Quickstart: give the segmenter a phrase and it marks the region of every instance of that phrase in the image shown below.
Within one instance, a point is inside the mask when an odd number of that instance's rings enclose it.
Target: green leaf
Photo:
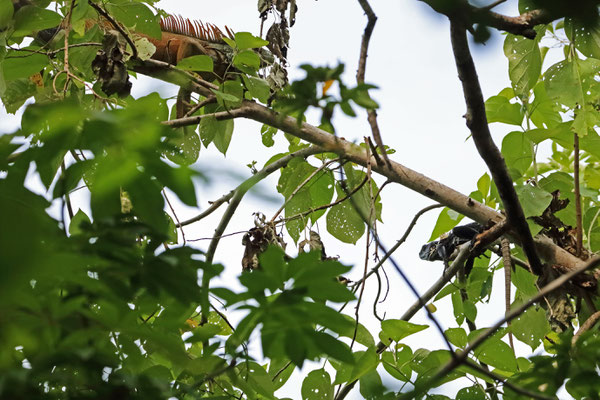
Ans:
[[[555,64],[549,68],[544,75],[544,80],[548,96],[553,100],[560,103],[569,108],[574,109],[577,105],[582,106],[586,104],[586,99],[594,94],[590,89],[596,84],[594,77],[600,70],[600,60],[590,58],[585,60],[576,59],[571,61],[565,60]]]
[[[310,194],[307,190],[301,190],[287,202],[284,209],[286,218],[296,216],[309,209],[312,205]],[[300,237],[301,232],[305,229],[308,221],[307,217],[297,218],[286,221],[286,228],[291,237],[292,237],[296,243]]]
[[[0,29],[6,28],[12,19],[14,11],[14,8],[11,0],[0,0]]]
[[[366,109],[375,109],[379,108],[378,103],[373,100],[366,89],[361,90],[357,90],[353,92],[352,99],[356,104]]]
[[[557,103],[548,96],[544,82],[539,82],[534,88],[534,99],[530,106],[531,113],[530,116],[532,122],[539,128],[551,128],[561,123],[562,119],[559,112]]]
[[[498,122],[520,126],[523,120],[524,115],[521,109],[521,105],[517,103],[510,103],[506,97],[500,96],[491,96],[485,103],[486,115],[489,123]]]
[[[486,400],[487,397],[483,389],[478,385],[474,385],[474,386],[463,388],[458,391],[456,396],[456,400]]]
[[[268,99],[269,99],[271,90],[267,81],[263,79],[251,76],[243,75],[242,77],[245,85],[252,97],[257,99],[263,103],[267,103]],[[276,133],[278,131],[274,128],[270,128],[275,130]]]
[[[393,377],[401,381],[406,382],[410,380],[412,373],[410,362],[413,356],[411,348],[403,344],[397,344],[394,351],[385,351],[382,355],[382,364],[385,370]]]
[[[381,378],[379,374],[375,368],[361,377],[359,381],[360,386],[359,390],[364,399],[382,399],[386,389],[382,382]],[[390,399],[394,397],[388,396],[386,397]]]
[[[269,364],[268,373],[272,380],[274,385],[275,390],[277,390],[283,386],[288,380],[295,370],[295,366],[287,359],[271,359]]]
[[[248,67],[254,70],[258,70],[260,67],[260,59],[258,55],[254,52],[250,50],[244,50],[234,56],[233,62],[234,66],[239,67]]]
[[[33,6],[24,6],[16,12],[14,16],[15,22],[13,35],[18,36],[25,36],[37,31],[58,26],[61,22],[62,18],[58,13],[41,7]]]
[[[92,224],[89,218],[80,208],[75,214],[71,220],[69,224],[69,235],[75,235],[79,234],[83,232],[81,228],[82,224]]]
[[[264,124],[261,128],[261,137],[263,145],[267,147],[271,147],[274,145],[274,141],[273,136],[278,132],[277,128],[272,127],[268,125]],[[271,159],[264,166],[269,165],[272,161],[276,161]]]
[[[426,325],[420,325],[411,323],[407,321],[395,319],[388,320],[381,321],[382,332],[380,334],[380,339],[385,342],[389,338],[397,342],[404,338],[413,334],[421,331],[429,327]]]
[[[269,42],[265,40],[258,37],[253,36],[250,32],[236,32],[235,35],[235,44],[237,48],[241,50],[255,48],[259,48],[267,45]]]
[[[598,121],[598,111],[592,109],[588,109],[584,108],[577,111],[571,128],[578,136],[582,137],[587,135],[588,133],[593,134],[594,132],[594,127]]]
[[[460,348],[464,348],[467,343],[467,334],[463,328],[450,328],[445,331],[445,335],[452,344]]]
[[[350,347],[343,342],[337,339],[326,333],[316,331],[314,334],[313,339],[318,348],[325,354],[339,361],[347,363],[353,363],[354,361]]]
[[[592,24],[584,24],[579,20],[572,18],[565,18],[565,33],[569,39],[581,53],[590,58],[600,59],[600,28]]]
[[[508,33],[504,43],[504,52],[509,61],[509,76],[516,94],[525,95],[536,85],[541,73],[542,59],[538,44],[539,40],[539,35],[534,40],[515,35]]]
[[[166,155],[168,159],[177,164],[187,166],[195,163],[198,159],[201,147],[201,142],[199,136],[192,127],[184,127],[173,131],[174,135],[168,138],[166,144],[174,147],[170,151],[166,151]]]
[[[212,116],[208,116],[201,119],[199,126],[200,139],[206,148],[213,141],[215,145],[224,155],[228,147],[232,137],[234,124],[232,120],[226,120],[220,121]]]
[[[477,186],[478,190],[484,197],[485,199],[488,195],[490,190],[491,180],[490,176],[486,173],[485,172],[477,182]]]
[[[366,347],[371,347],[375,345],[374,338],[366,327],[360,323],[356,326],[356,322],[351,316],[345,315],[345,318],[352,322],[356,327],[356,335],[354,335],[355,327],[350,327],[345,331],[340,333],[340,336],[351,338],[355,337],[356,342],[365,346]]]
[[[463,301],[463,306],[464,316],[470,321],[474,322],[476,319],[477,313],[477,309],[474,304],[473,301],[467,299],[467,300]]]
[[[543,337],[551,330],[544,310],[537,307],[529,307],[523,314],[511,321],[510,328],[516,339],[517,339],[531,347],[532,352],[541,345]]]
[[[450,231],[453,228],[464,218],[464,216],[446,207],[444,207],[440,213],[435,226],[431,235],[428,241],[434,240],[438,238],[443,234]]]
[[[533,144],[524,133],[516,131],[508,134],[503,138],[501,152],[506,162],[506,164],[513,180],[517,180],[522,177],[532,163],[533,161]]]
[[[507,372],[517,372],[517,362],[512,350],[508,344],[495,337],[490,337],[482,345],[475,349],[474,354],[477,359],[489,365]]]
[[[332,400],[334,396],[334,388],[331,382],[330,376],[324,369],[312,370],[308,375],[307,375],[302,384],[301,390],[302,400]]]
[[[153,38],[157,39],[161,39],[161,30],[158,19],[146,5],[139,2],[120,0],[112,0],[111,3],[106,4],[107,11],[119,21],[123,23],[126,27],[134,29],[137,32],[148,35]]]
[[[18,79],[7,82],[4,92],[1,96],[2,103],[5,108],[7,113],[13,114],[22,107],[25,101],[37,93],[37,87],[30,79]]]
[[[363,352],[358,352],[354,353],[356,360],[355,364],[352,369],[350,381],[356,380],[360,378],[369,372],[375,369],[379,363],[379,358],[374,346]]]
[[[229,146],[231,141],[234,128],[234,122],[232,118],[231,119],[218,122],[223,124],[220,130],[215,136],[213,141],[216,147],[219,151],[225,155]]]
[[[357,212],[348,199],[332,207],[328,212],[326,217],[327,227],[327,231],[340,241],[347,243],[355,244],[363,235],[365,231],[365,224],[362,218]],[[345,197],[345,192],[338,186],[338,199],[341,197]]]
[[[213,59],[206,55],[197,55],[195,56],[187,57],[181,60],[177,65],[177,67],[184,70],[200,72],[213,72]]]
[[[22,52],[16,52],[12,51],[7,54],[3,62],[4,77],[7,82],[21,78],[28,78],[44,69],[48,64],[48,57],[42,54],[32,53],[28,53],[25,57]],[[32,47],[27,47],[26,49],[35,50],[39,50]]]
[[[540,216],[547,207],[549,206],[552,199],[552,195],[539,187],[526,184],[521,186],[516,186],[514,191],[516,191],[522,206],[525,217]]]

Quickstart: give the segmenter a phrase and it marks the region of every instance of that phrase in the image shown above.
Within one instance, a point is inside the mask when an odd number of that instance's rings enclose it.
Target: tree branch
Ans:
[[[396,162],[390,161],[390,165],[378,165],[372,155],[372,170],[387,178],[448,207],[484,225],[491,222],[496,223],[504,220],[504,215],[460,193],[453,189],[404,166]],[[366,166],[368,161],[365,149],[344,139],[304,122],[299,123],[297,119],[289,116],[285,116],[257,103],[245,100],[239,108],[236,115],[267,124],[306,141],[322,147],[326,151],[333,152],[359,165]],[[134,71],[154,77],[175,84],[187,85],[192,90],[204,96],[211,96],[214,85],[193,76],[166,63],[150,60],[135,63],[132,67]],[[555,244],[548,238],[544,236],[538,236],[535,241],[540,256],[549,263],[562,265],[567,269],[571,270],[576,268],[584,262]],[[514,236],[510,238],[515,241]]]
[[[432,298],[452,279],[463,266],[469,254],[469,244],[467,243],[460,246],[458,255],[454,261],[449,267],[445,269],[442,275],[426,292],[419,296],[417,300],[410,306],[400,318],[400,320],[408,321]],[[347,383],[339,392],[335,398],[335,400],[341,400],[345,398],[356,384],[357,380]],[[389,345],[380,341],[377,345],[376,352],[381,355]]]
[[[434,10],[449,17],[453,17],[461,15],[470,26],[474,24],[482,24],[506,32],[532,39],[536,37],[535,26],[540,25],[547,24],[561,17],[562,16],[550,14],[547,10],[538,9],[529,11],[518,16],[508,16],[491,11],[492,7],[488,6],[479,8],[469,4],[466,1],[462,4],[445,0],[420,0],[427,4]],[[494,3],[492,6],[498,5]]]
[[[377,272],[378,270],[387,260],[406,240],[412,231],[418,220],[423,214],[431,210],[442,207],[444,206],[441,204],[433,204],[422,209],[414,216],[408,227],[403,235],[396,243],[382,258],[366,275],[366,276],[353,284],[353,286],[360,285],[364,280],[368,278],[373,274]]]
[[[464,350],[458,353],[432,377],[422,384],[411,393],[407,393],[401,398],[415,398],[416,393],[421,393],[433,384],[438,381],[464,362],[470,352],[475,349],[491,336],[504,324],[520,315],[524,312],[531,306],[553,291],[561,287],[571,279],[587,270],[600,264],[600,257],[594,257],[573,270],[565,274],[554,280],[544,287],[535,295],[518,307],[512,310],[503,318],[491,327],[482,332],[479,336],[466,346]]]
[[[367,0],[358,0],[358,1],[366,15],[367,15],[368,21],[364,31],[361,43],[359,59],[356,79],[358,84],[364,83],[365,79],[366,65],[368,53],[368,47],[373,30],[377,20],[377,17]],[[376,145],[385,161],[389,165],[389,159],[384,146],[377,120],[377,112],[373,109],[369,109],[367,112],[368,120]],[[373,153],[377,162],[376,152]]]
[[[283,167],[295,157],[306,157],[326,151],[318,146],[312,146],[293,153],[291,153],[268,165],[238,186],[238,187],[224,197],[229,197],[231,201],[220,222],[216,229],[208,249],[206,256],[207,262],[212,262],[216,249],[220,239],[236,209],[246,192],[257,183],[272,173]],[[188,221],[184,221],[184,223],[188,223]]]
[[[575,345],[580,336],[585,332],[591,329],[600,319],[600,311],[596,311],[598,312],[593,313],[580,327],[576,334],[573,336],[572,341],[572,345]]]
[[[542,264],[538,257],[533,239],[522,208],[518,198],[504,160],[498,148],[493,141],[490,133],[485,111],[485,106],[475,67],[468,45],[465,28],[462,21],[451,17],[451,41],[459,77],[462,83],[465,100],[467,106],[466,123],[472,135],[473,140],[480,155],[488,167],[495,183],[507,214],[507,220],[517,235],[534,273],[539,276],[542,272]]]

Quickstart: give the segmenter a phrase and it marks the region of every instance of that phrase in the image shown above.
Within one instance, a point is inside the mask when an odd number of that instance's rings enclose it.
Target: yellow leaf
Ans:
[[[197,321],[190,319],[186,319],[186,324],[192,329],[196,328],[200,325],[199,324]]]
[[[437,310],[436,306],[432,303],[426,305],[427,308],[431,313],[435,313]]]
[[[40,73],[36,73],[28,79],[39,87],[43,87],[44,86],[43,81],[43,79]]]
[[[324,85],[322,90],[322,94],[324,97],[331,86],[332,86],[335,81],[336,80],[328,80],[324,82]]]

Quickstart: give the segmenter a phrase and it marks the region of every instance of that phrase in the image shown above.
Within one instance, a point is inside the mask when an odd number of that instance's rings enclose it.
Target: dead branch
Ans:
[[[358,0],[358,1],[366,15],[367,15],[368,21],[364,31],[361,43],[358,67],[356,78],[358,84],[364,83],[365,79],[366,65],[368,53],[368,47],[373,30],[377,20],[377,17],[367,0]],[[373,109],[369,109],[367,111],[368,121],[376,144],[388,167],[390,162],[385,149],[377,120],[377,112]],[[376,153],[374,151],[374,156],[378,162]]]

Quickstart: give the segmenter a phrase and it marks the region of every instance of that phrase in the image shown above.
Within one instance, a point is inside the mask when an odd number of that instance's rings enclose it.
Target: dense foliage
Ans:
[[[454,399],[487,399],[554,398],[565,390],[575,399],[600,398],[600,335],[592,328],[598,319],[597,274],[581,274],[517,314],[510,324],[490,331],[473,325],[479,308],[492,296],[492,279],[504,266],[489,248],[468,269],[424,299],[428,312],[435,314],[433,302],[450,295],[456,324],[444,332],[449,349],[410,348],[402,339],[431,327],[408,322],[414,312],[385,319],[375,333],[338,309],[348,302],[355,302],[365,281],[350,283],[343,277],[351,268],[326,255],[318,235],[309,229],[319,218],[335,238],[348,244],[375,233],[383,201],[371,174],[380,173],[444,204],[430,240],[454,228],[464,216],[443,187],[436,193],[395,179],[389,164],[394,152],[374,137],[373,143],[351,144],[335,136],[334,112],[354,117],[359,109],[368,110],[371,126],[376,126],[376,104],[362,78],[354,84],[342,80],[343,65],[332,68],[304,65],[305,78],[287,85],[284,68],[289,24],[296,18],[296,1],[258,1],[260,14],[277,13],[279,18],[265,40],[241,31],[218,45],[225,59],[203,55],[187,58],[175,68],[148,60],[155,50],[147,38],[160,36],[159,16],[165,14],[149,0],[0,1],[0,97],[7,112],[16,113],[32,96],[36,101],[26,106],[19,131],[0,137],[0,398],[274,399],[293,372],[308,360],[319,360],[323,368],[303,370],[302,399],[343,399],[358,381],[360,395],[369,399],[417,398],[448,399],[446,395],[430,394],[430,389],[467,376]],[[567,15],[552,5],[520,0],[520,13],[539,11],[545,17],[533,21],[527,34],[508,33],[503,40],[511,86],[485,101],[487,121],[516,127],[502,139],[501,151],[532,235],[543,235],[575,257],[592,260],[600,247],[600,113],[600,31],[592,15]],[[267,165],[207,211],[230,202],[222,225],[235,215],[235,206],[250,187],[272,172],[281,171],[277,190],[283,197],[283,218],[268,221],[260,217],[244,238],[245,251],[239,289],[213,284],[224,268],[211,262],[224,227],[219,226],[206,253],[177,235],[181,225],[166,202],[167,190],[188,206],[196,208],[198,185],[205,176],[195,168],[202,145],[226,154],[238,116],[262,122],[262,143],[269,149],[278,130],[284,130],[289,152],[273,155]],[[194,90],[196,109],[182,119],[157,92],[135,99],[127,94],[128,73],[119,73],[119,65]],[[553,264],[546,253],[539,256],[547,262],[543,274],[532,273],[519,246],[510,249],[519,264],[512,269],[512,309],[516,309],[561,275],[576,268]],[[477,40],[484,42],[495,25],[487,10],[451,1],[451,8],[427,1],[438,12],[463,18]],[[502,211],[504,202],[494,170],[481,176],[468,202]],[[290,241],[313,250],[291,258],[283,250],[282,224]],[[511,337],[535,350],[544,347],[531,358],[516,356]],[[98,7],[122,28],[117,44],[106,39],[115,26],[99,17]],[[563,48],[565,57],[542,69],[549,47]],[[302,122],[308,109],[321,111],[321,126],[314,127]],[[47,191],[45,197],[26,188],[28,180],[38,176]],[[538,145],[551,142],[551,156],[543,162],[536,158]],[[70,200],[77,190],[90,192],[85,208]],[[224,309],[240,311],[244,318],[232,325]],[[253,342],[260,343],[263,359],[247,349]],[[468,216],[485,225],[489,220],[476,210]],[[218,63],[226,63],[227,78],[217,77]],[[60,212],[48,212],[52,202],[59,203]],[[98,62],[99,48],[110,56]],[[470,348],[478,336],[486,340]],[[367,1],[360,2],[369,14]]]

